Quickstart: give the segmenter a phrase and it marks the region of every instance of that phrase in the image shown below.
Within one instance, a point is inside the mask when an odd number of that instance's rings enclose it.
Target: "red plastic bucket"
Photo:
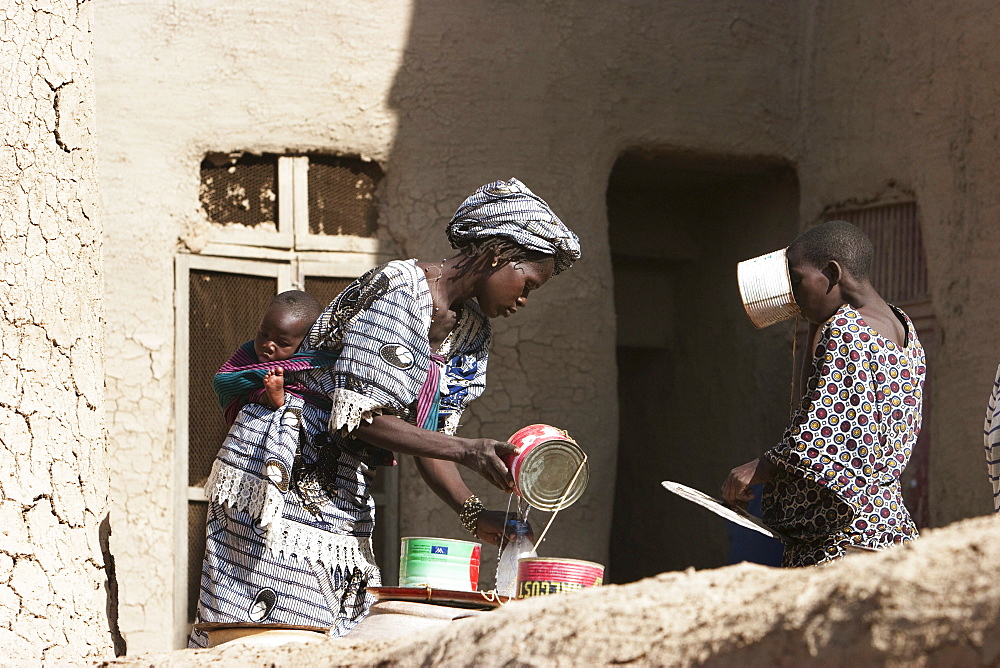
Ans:
[[[516,493],[534,508],[549,512],[563,509],[575,502],[583,493],[589,481],[589,471],[586,455],[577,443],[563,430],[544,424],[535,424],[524,427],[511,436],[509,442],[519,447],[519,453],[504,459],[514,479]]]
[[[517,592],[517,599],[554,594],[595,586],[599,586],[603,583],[604,567],[594,562],[556,558],[523,558],[518,561]]]

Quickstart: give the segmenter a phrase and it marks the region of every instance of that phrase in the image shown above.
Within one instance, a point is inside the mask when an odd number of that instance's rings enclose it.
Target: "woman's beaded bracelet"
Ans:
[[[476,535],[476,529],[479,517],[487,509],[478,497],[473,495],[464,502],[462,509],[459,514],[459,518],[464,528],[474,535]]]

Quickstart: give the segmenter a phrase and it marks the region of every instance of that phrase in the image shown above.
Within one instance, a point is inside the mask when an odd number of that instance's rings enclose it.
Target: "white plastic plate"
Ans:
[[[786,541],[785,537],[771,529],[757,518],[751,515],[741,508],[736,507],[714,498],[698,490],[676,482],[668,481],[661,481],[662,486],[669,491],[685,499],[693,502],[734,523],[776,539]]]

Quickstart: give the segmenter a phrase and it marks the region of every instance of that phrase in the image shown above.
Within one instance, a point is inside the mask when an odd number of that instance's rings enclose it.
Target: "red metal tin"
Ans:
[[[514,479],[516,493],[532,506],[541,510],[550,512],[563,509],[575,502],[583,493],[589,481],[589,471],[586,455],[577,443],[564,431],[546,424],[535,424],[524,427],[511,436],[509,442],[519,447],[519,454],[504,459]]]
[[[578,560],[555,558],[523,558],[518,562],[517,599],[560,593],[595,586],[599,586],[603,583],[604,567],[597,563]]]

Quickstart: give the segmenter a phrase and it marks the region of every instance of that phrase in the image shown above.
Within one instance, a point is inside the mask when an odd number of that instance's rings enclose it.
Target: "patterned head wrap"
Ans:
[[[578,237],[559,219],[546,202],[514,177],[507,181],[499,180],[483,186],[461,204],[447,228],[448,239],[454,248],[461,249],[470,244],[496,237],[505,237],[527,249],[554,256],[555,262],[554,275],[568,268],[581,256]]]

